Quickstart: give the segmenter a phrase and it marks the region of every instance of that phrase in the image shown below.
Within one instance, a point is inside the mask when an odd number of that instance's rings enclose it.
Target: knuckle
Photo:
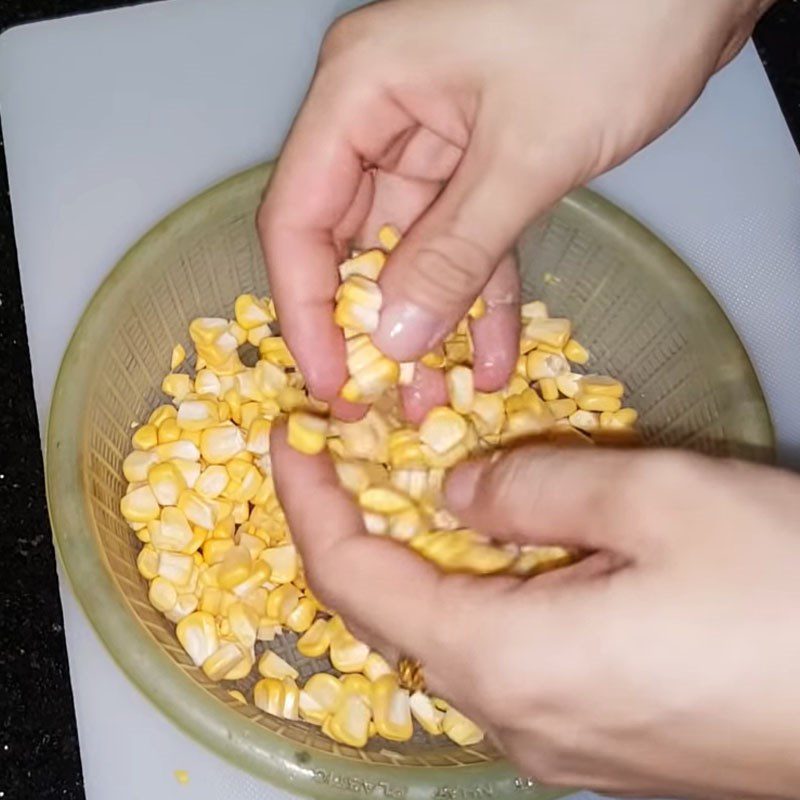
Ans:
[[[482,290],[494,266],[494,261],[486,250],[478,243],[465,236],[452,233],[438,235],[421,247],[412,265],[412,279],[409,283],[409,291],[415,293],[413,299],[424,306],[452,311],[459,310]]]
[[[368,10],[352,11],[339,17],[329,26],[324,36],[320,49],[319,59],[321,64],[351,51],[356,45],[369,38],[367,35],[370,16]]]

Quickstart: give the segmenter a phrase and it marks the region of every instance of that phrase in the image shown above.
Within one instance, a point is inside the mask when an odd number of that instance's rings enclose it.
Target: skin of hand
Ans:
[[[339,485],[328,455],[308,457],[289,449],[281,428],[273,432],[272,454],[277,490],[303,558],[310,585],[325,603],[340,612],[355,632],[390,658],[402,653],[421,660],[431,693],[442,695],[479,723],[522,772],[547,784],[588,787],[610,793],[726,799],[800,797],[800,680],[800,629],[796,623],[800,599],[800,477],[774,469],[666,451],[553,450],[539,445],[459,466],[449,476],[446,491],[449,506],[465,524],[507,541],[577,547],[593,553],[576,565],[529,579],[444,574],[403,545],[365,533],[358,508]]]
[[[289,136],[257,217],[282,332],[316,396],[334,402],[333,413],[352,420],[364,411],[336,398],[346,378],[344,338],[331,319],[338,280],[337,264],[347,256],[349,245],[374,246],[379,225],[393,222],[405,235],[379,278],[385,303],[374,341],[386,354],[400,361],[414,360],[437,344],[463,316],[478,293],[487,301],[488,313],[473,325],[476,388],[491,392],[503,384],[513,369],[517,351],[519,282],[512,252],[520,232],[570,190],[628,158],[675,122],[694,101],[711,75],[738,52],[768,0],[435,0],[384,0],[338,19],[325,37],[313,83]],[[414,422],[445,396],[442,374],[419,368],[415,385],[403,393],[407,415]]]

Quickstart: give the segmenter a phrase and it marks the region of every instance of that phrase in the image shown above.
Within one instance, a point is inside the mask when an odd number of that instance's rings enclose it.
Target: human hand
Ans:
[[[304,561],[309,584],[325,603],[340,612],[353,630],[390,658],[402,653],[422,661],[430,691],[446,698],[479,723],[523,773],[553,785],[585,786],[605,792],[712,798],[800,797],[800,715],[800,638],[796,618],[800,603],[800,478],[777,470],[671,452],[561,451],[536,446],[509,452],[496,461],[479,460],[456,468],[447,485],[449,504],[464,523],[504,540],[585,548],[595,553],[576,565],[530,579],[443,574],[406,547],[365,533],[359,511],[339,485],[328,455],[307,457],[290,449],[281,430],[273,434],[272,454],[277,490]]]
[[[315,396],[331,402],[347,378],[342,334],[332,321],[333,299],[339,280],[336,268],[352,241],[361,247],[375,245],[378,226],[389,221],[406,233],[380,277],[385,302],[374,341],[387,355],[401,361],[414,360],[439,342],[459,321],[480,292],[488,305],[488,314],[473,324],[476,388],[493,392],[507,381],[517,356],[519,286],[512,251],[520,231],[570,190],[627,158],[671,125],[697,97],[709,76],[737,52],[766,0],[574,0],[569,3],[522,0],[386,0],[339,19],[325,37],[312,86],[290,134],[259,213],[258,223],[283,333]],[[407,415],[417,422],[430,406],[444,401],[442,374],[418,367],[416,385],[403,392]],[[333,412],[350,419],[360,411],[337,399]]]

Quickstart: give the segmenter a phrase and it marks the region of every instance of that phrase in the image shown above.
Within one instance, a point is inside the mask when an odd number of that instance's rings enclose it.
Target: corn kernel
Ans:
[[[258,670],[262,677],[282,679],[288,676],[296,680],[299,676],[298,671],[277,654],[267,649],[258,661]]]
[[[345,281],[353,275],[358,275],[371,280],[376,281],[386,260],[386,254],[377,248],[372,250],[368,250],[340,264],[339,269],[341,280]]]
[[[571,362],[583,365],[587,363],[590,357],[589,353],[579,342],[574,339],[569,339],[563,349],[564,356]]]
[[[245,441],[241,430],[231,423],[223,423],[210,427],[202,431],[199,451],[203,458],[210,464],[223,464],[232,459],[245,449]]]
[[[400,240],[400,233],[397,227],[389,224],[385,224],[378,230],[378,238],[379,242],[385,251],[390,252],[396,247]]]
[[[267,325],[271,322],[272,318],[265,303],[251,294],[242,294],[235,299],[234,310],[236,321],[241,327],[248,331],[259,326]]]
[[[620,399],[624,393],[624,385],[619,381],[610,377],[599,375],[585,375],[580,380],[580,391],[584,393]]]
[[[188,375],[181,373],[170,373],[162,380],[161,388],[163,393],[174,398],[179,403],[192,389],[192,382]]]
[[[208,612],[196,611],[183,619],[176,625],[176,635],[181,645],[197,667],[201,666],[206,659],[218,649],[219,643],[214,616]]]
[[[413,735],[413,724],[410,709],[408,690],[400,688],[397,677],[391,674],[380,676],[372,685],[372,702],[373,718],[379,735],[393,741],[407,741]]]
[[[280,585],[271,591],[269,595],[267,609],[267,615],[268,617],[278,620],[282,625],[299,604],[300,596],[299,590],[291,583]]]
[[[369,646],[355,639],[349,632],[345,630],[332,637],[329,646],[331,664],[342,673],[362,672],[369,653]]]
[[[137,556],[137,568],[141,576],[149,581],[153,580],[158,574],[158,553],[152,545],[145,545],[139,552]]]
[[[526,363],[527,371],[527,376],[530,381],[536,381],[545,378],[556,378],[569,372],[569,366],[567,360],[561,355],[550,354],[536,349],[528,354]]]
[[[310,455],[318,454],[324,449],[328,430],[328,422],[324,418],[305,412],[293,412],[289,417],[287,433],[289,445],[300,452]]]
[[[169,418],[175,418],[177,414],[177,411],[173,404],[164,404],[157,407],[150,415],[148,419],[148,424],[158,428],[163,421]]]
[[[328,650],[330,642],[330,634],[328,621],[323,619],[316,619],[297,641],[297,648],[301,655],[311,658],[315,658],[323,656]]]
[[[450,403],[455,411],[461,414],[467,414],[472,410],[475,397],[473,372],[470,368],[462,365],[457,365],[447,370],[445,377]]]
[[[160,511],[158,501],[149,485],[142,485],[127,494],[120,500],[120,508],[122,516],[130,522],[146,522],[158,518]]]
[[[584,391],[580,391],[576,394],[574,399],[580,409],[587,411],[606,412],[614,412],[620,410],[622,401],[618,398],[600,394],[595,394]]]
[[[138,450],[149,450],[158,444],[157,430],[154,425],[147,424],[138,428],[134,433],[131,440],[134,448]]]
[[[444,712],[436,708],[430,698],[422,692],[418,691],[410,695],[409,704],[410,710],[413,717],[428,734],[435,735],[443,734],[442,723],[444,716]]]
[[[526,321],[548,319],[548,309],[544,302],[540,301],[531,301],[522,305],[520,310],[522,319]]]
[[[446,711],[442,723],[442,730],[448,737],[461,746],[471,746],[477,744],[483,740],[484,736],[483,732],[470,720],[462,714],[450,706]]]
[[[312,624],[317,611],[317,607],[313,600],[306,597],[300,599],[296,608],[287,615],[285,622],[286,627],[296,633],[302,633],[308,630]]]

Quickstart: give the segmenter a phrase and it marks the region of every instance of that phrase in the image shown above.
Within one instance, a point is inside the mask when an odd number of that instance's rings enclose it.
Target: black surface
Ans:
[[[4,158],[0,164],[0,414],[0,668],[0,800],[83,799],[82,780],[52,545],[44,498],[43,471],[8,194]],[[797,0],[783,0],[760,23],[755,39],[796,142],[800,145],[800,9]],[[0,0],[0,29],[40,19],[130,4],[100,0]]]

